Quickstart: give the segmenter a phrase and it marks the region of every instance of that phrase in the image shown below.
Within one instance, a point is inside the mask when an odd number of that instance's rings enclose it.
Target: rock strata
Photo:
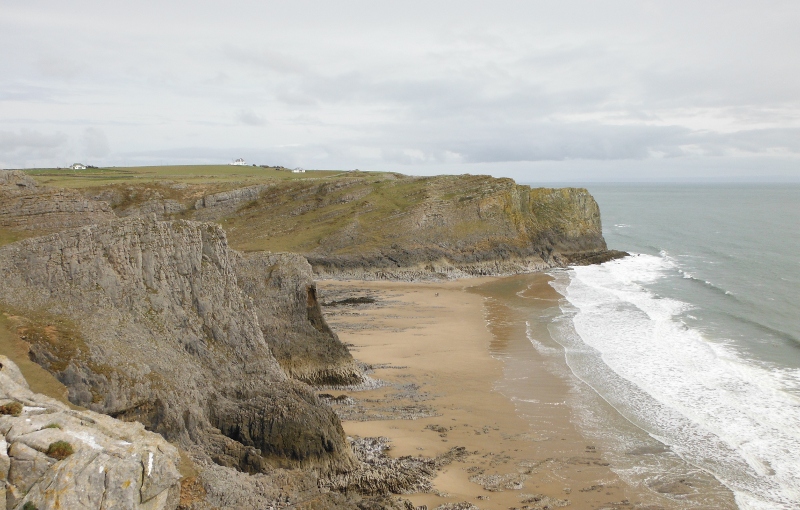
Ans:
[[[76,411],[49,397],[31,392],[15,364],[4,356],[0,356],[0,404],[17,403],[22,406],[19,415],[0,415],[0,478],[4,483],[4,489],[0,491],[0,507],[9,509],[36,508],[40,510],[62,508],[111,509],[115,508],[161,510],[171,510],[177,507],[180,494],[179,452],[159,435],[146,431],[140,423],[126,423],[89,411]],[[60,460],[48,453],[48,447],[58,441],[68,444],[73,453]]]
[[[27,319],[26,340],[31,343],[31,357],[67,386],[71,402],[128,421],[136,420],[168,439],[184,446],[200,445],[200,451],[219,464],[250,472],[267,472],[270,463],[303,465],[331,471],[348,470],[354,462],[338,419],[328,407],[321,405],[309,387],[286,376],[266,343],[254,303],[240,287],[235,270],[237,255],[228,248],[224,231],[215,225],[185,221],[160,222],[150,218],[130,218],[17,242],[0,249],[0,306]]]
[[[115,217],[109,205],[105,202],[87,199],[77,191],[66,189],[57,189],[38,186],[35,181],[21,171],[0,171],[0,227],[20,231],[31,231],[39,233],[53,232],[73,227],[107,222]]]
[[[207,195],[197,200],[194,205],[196,212],[194,218],[205,221],[216,220],[235,211],[244,204],[258,199],[263,191],[269,188],[269,184],[256,185]]]

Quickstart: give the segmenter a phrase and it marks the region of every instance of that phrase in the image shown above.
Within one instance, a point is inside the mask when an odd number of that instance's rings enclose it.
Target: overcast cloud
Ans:
[[[65,2],[0,1],[0,168],[65,166],[77,161],[97,165],[224,163],[243,156],[248,162],[310,168],[393,170],[419,174],[470,172],[510,176],[522,181],[683,180],[800,180],[800,2],[650,2],[646,1],[484,2],[243,2]]]

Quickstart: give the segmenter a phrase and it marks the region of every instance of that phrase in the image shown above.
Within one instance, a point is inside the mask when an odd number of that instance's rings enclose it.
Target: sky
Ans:
[[[800,181],[800,2],[793,1],[480,1],[255,1],[129,2],[0,0],[0,168],[62,167],[77,162],[99,166],[227,163],[241,156],[249,163],[318,169],[386,170],[412,174],[472,173],[511,177],[523,182],[678,181]]]

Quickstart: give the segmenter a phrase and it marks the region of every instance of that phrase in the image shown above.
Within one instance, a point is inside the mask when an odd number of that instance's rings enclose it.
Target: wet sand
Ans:
[[[638,506],[635,492],[620,480],[610,468],[600,448],[585,439],[572,422],[570,409],[565,404],[570,386],[545,370],[525,376],[535,417],[522,418],[514,400],[502,393],[505,366],[501,359],[504,352],[503,318],[492,307],[491,299],[468,288],[499,279],[474,279],[439,283],[358,282],[323,281],[318,283],[323,303],[344,297],[372,296],[377,302],[370,305],[323,307],[327,319],[358,360],[376,367],[372,376],[388,385],[367,391],[326,391],[336,396],[345,394],[354,400],[335,405],[348,435],[365,437],[384,436],[392,440],[391,456],[436,456],[455,446],[463,446],[472,454],[443,468],[434,480],[434,493],[407,495],[415,505],[427,505],[430,510],[444,503],[468,501],[480,508],[555,508],[568,505],[573,508],[630,508]],[[547,275],[538,275],[543,279],[528,290],[529,297],[549,302],[559,297],[547,284]],[[487,327],[487,316],[493,312],[492,328]]]

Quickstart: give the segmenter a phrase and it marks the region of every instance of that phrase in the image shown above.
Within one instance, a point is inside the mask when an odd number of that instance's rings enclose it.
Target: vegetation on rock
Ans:
[[[5,404],[0,406],[0,415],[7,415],[18,416],[22,413],[23,408],[22,404],[18,402],[13,402]]]
[[[58,460],[62,460],[73,454],[74,452],[72,445],[66,441],[61,440],[53,442],[49,445],[45,453],[49,456]]]

